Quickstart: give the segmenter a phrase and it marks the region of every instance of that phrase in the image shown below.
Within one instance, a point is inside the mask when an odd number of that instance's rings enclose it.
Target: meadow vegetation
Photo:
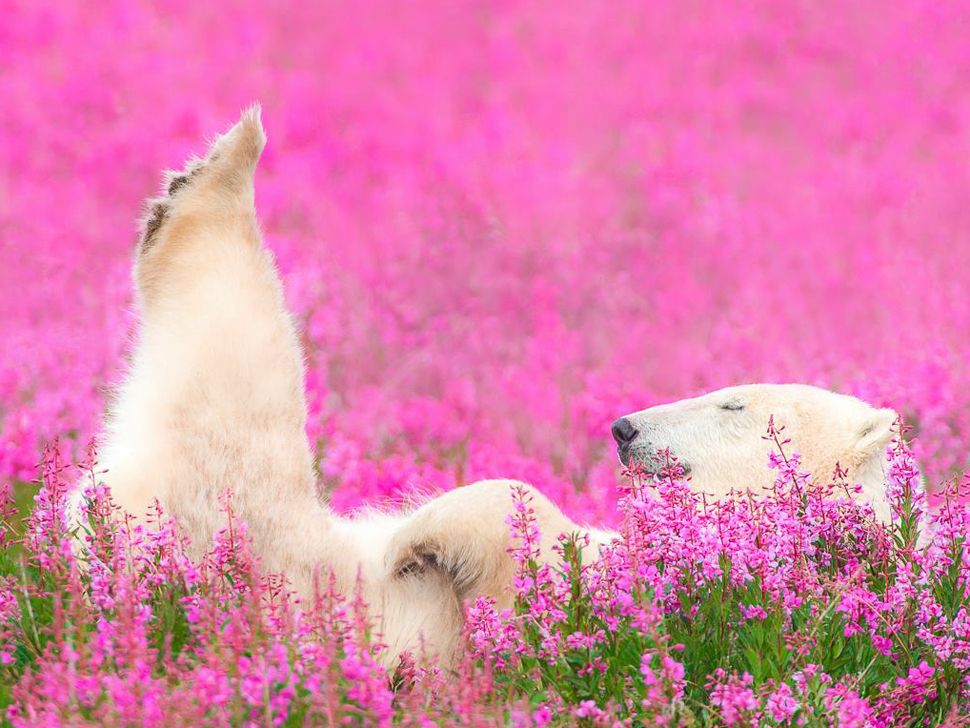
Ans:
[[[850,1],[835,10],[811,3],[727,5],[715,2],[397,2],[240,4],[229,16],[219,4],[193,2],[42,4],[12,0],[0,24],[0,478],[5,524],[0,563],[0,700],[12,724],[111,723],[455,722],[535,725],[622,722],[890,725],[908,722],[967,724],[970,625],[965,468],[970,447],[970,95],[970,17],[964,3]],[[535,565],[526,501],[514,519],[520,560],[515,613],[501,615],[487,601],[469,604],[468,657],[453,675],[415,659],[388,671],[354,594],[335,594],[322,573],[317,603],[294,606],[279,578],[260,573],[237,518],[200,565],[185,560],[177,530],[159,513],[154,531],[130,530],[89,475],[98,470],[89,447],[128,351],[133,322],[130,270],[139,204],[157,190],[162,169],[175,168],[258,99],[270,140],[257,177],[257,207],[308,349],[309,434],[318,455],[320,492],[339,511],[401,502],[488,476],[532,482],[576,520],[619,528],[624,538],[598,563],[580,563],[567,542],[565,570]],[[886,457],[898,516],[890,529],[875,525],[864,510],[817,494],[852,484],[852,473],[803,475],[784,434],[764,443],[780,481],[774,495],[713,506],[689,492],[673,462],[657,481],[621,472],[607,433],[614,417],[654,404],[745,381],[801,381],[836,389],[902,412],[912,431]],[[79,569],[59,515],[65,487],[88,483],[96,558]],[[916,543],[915,519],[925,508],[938,521],[930,544]],[[925,502],[913,473],[917,462],[928,480]]]

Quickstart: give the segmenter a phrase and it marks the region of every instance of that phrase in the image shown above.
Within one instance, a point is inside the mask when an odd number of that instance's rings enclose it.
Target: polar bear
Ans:
[[[772,447],[762,439],[771,416],[777,426],[785,426],[784,437],[792,439],[788,450],[800,453],[803,466],[819,480],[831,477],[837,464],[848,471],[848,482],[862,484],[860,499],[871,504],[878,519],[888,523],[891,510],[886,498],[885,450],[895,436],[896,411],[886,408],[878,409],[854,397],[803,384],[749,384],[721,389],[701,396],[651,408],[619,418],[611,426],[619,457],[624,466],[634,462],[649,472],[657,469],[656,453],[668,449],[690,475],[693,488],[720,498],[733,491],[770,489],[775,476],[766,466],[766,454]]]
[[[168,174],[162,195],[149,202],[133,270],[140,323],[129,371],[108,412],[100,448],[103,479],[117,504],[136,517],[144,515],[157,498],[164,511],[176,517],[198,557],[226,522],[218,498],[225,489],[233,490],[233,511],[247,523],[253,546],[265,569],[285,575],[299,595],[311,594],[316,572],[333,572],[339,591],[351,593],[359,579],[377,629],[388,646],[385,657],[389,664],[404,650],[434,655],[447,665],[461,645],[464,599],[486,594],[507,605],[514,564],[507,550],[511,540],[505,518],[512,509],[512,487],[525,488],[543,535],[542,558],[554,559],[552,547],[558,534],[584,531],[532,487],[506,480],[483,481],[443,495],[408,513],[370,512],[353,519],[337,517],[316,495],[311,452],[305,433],[306,414],[303,353],[271,253],[262,242],[254,207],[254,172],[266,139],[256,106],[228,132],[216,140],[205,158],[191,161],[183,171]],[[593,530],[594,550],[612,534]],[[74,493],[71,511],[79,518],[80,492]]]

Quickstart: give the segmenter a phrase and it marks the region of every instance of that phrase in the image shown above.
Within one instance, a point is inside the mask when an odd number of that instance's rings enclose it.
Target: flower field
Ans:
[[[0,567],[0,704],[12,725],[335,724],[639,725],[875,725],[970,724],[970,514],[965,508],[970,426],[970,5],[960,2],[726,4],[711,2],[393,2],[240,4],[115,2],[39,4],[15,0],[0,3],[0,486],[5,499]],[[414,658],[386,671],[359,602],[321,583],[318,603],[293,606],[277,578],[259,575],[240,522],[219,536],[203,564],[190,563],[164,513],[150,532],[127,529],[96,485],[89,490],[98,567],[73,565],[61,511],[64,492],[94,467],[90,447],[134,330],[130,268],[141,201],[157,192],[162,169],[177,167],[258,99],[270,140],[257,175],[257,209],[305,339],[311,439],[318,450],[320,491],[338,511],[400,502],[490,476],[532,482],[576,520],[616,527],[624,536],[598,563],[580,566],[570,543],[561,570],[537,565],[527,501],[512,518],[519,563],[516,611],[502,614],[484,599],[468,605],[468,655],[453,673]],[[608,433],[613,418],[646,406],[748,381],[800,381],[832,388],[899,411],[912,430],[887,456],[887,474],[898,517],[892,530],[874,525],[861,508],[820,496],[834,474],[806,479],[784,434],[764,446],[779,479],[773,496],[708,506],[689,493],[674,463],[653,483],[621,472]],[[924,508],[938,521],[931,542],[916,544],[915,523]],[[929,502],[917,488],[916,463],[927,478]]]

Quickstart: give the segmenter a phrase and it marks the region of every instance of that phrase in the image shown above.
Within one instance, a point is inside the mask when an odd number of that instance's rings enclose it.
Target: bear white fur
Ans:
[[[801,384],[750,384],[722,389],[704,395],[654,407],[621,418],[612,425],[622,463],[638,462],[646,471],[656,470],[658,452],[668,449],[689,472],[693,488],[721,499],[731,491],[766,490],[772,486],[775,473],[767,468],[767,453],[775,447],[762,439],[772,416],[776,426],[784,426],[782,437],[792,439],[786,450],[800,453],[803,467],[819,481],[830,479],[837,464],[848,471],[848,481],[863,486],[858,498],[873,505],[876,516],[885,522],[891,518],[886,495],[885,450],[893,438],[897,413],[891,409],[878,409],[856,398]]]
[[[508,604],[512,571],[506,515],[511,509],[511,481],[487,481],[467,486],[430,501],[412,513],[368,513],[357,519],[338,518],[316,495],[311,451],[306,438],[303,353],[272,256],[263,244],[255,215],[253,177],[266,140],[256,107],[214,143],[207,157],[168,177],[163,195],[150,203],[134,267],[140,325],[130,370],[108,414],[101,450],[104,480],[116,502],[128,513],[142,517],[157,499],[166,513],[174,515],[190,539],[195,556],[201,555],[226,520],[219,503],[220,493],[231,488],[233,511],[247,523],[254,550],[265,569],[284,574],[299,594],[310,595],[316,573],[335,576],[338,589],[349,594],[359,579],[378,631],[388,645],[388,662],[405,649],[437,656],[447,664],[460,646],[464,598],[484,593]],[[537,491],[528,489],[544,537],[543,556],[552,558],[551,545],[559,533],[582,530]],[[595,531],[599,542],[611,535]]]

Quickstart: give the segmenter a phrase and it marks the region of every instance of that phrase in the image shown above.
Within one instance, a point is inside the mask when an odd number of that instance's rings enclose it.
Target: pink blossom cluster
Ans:
[[[728,725],[804,725],[809,718],[838,725],[889,726],[922,719],[932,724],[964,725],[970,718],[970,631],[970,508],[952,487],[943,497],[943,508],[924,521],[914,504],[921,495],[904,491],[915,462],[901,439],[886,453],[892,505],[908,519],[884,526],[836,484],[815,485],[774,429],[768,431],[778,448],[770,463],[779,469],[773,494],[710,504],[690,489],[672,457],[660,474],[644,482],[636,477],[621,499],[622,535],[596,562],[584,564],[576,552],[582,541],[563,540],[564,565],[539,563],[534,517],[523,492],[516,494],[517,513],[509,520],[518,542],[511,552],[520,566],[516,612],[499,613],[482,599],[468,612],[471,652],[492,669],[498,684],[524,691],[530,680],[551,703],[595,725],[708,723]],[[921,534],[919,544],[906,536],[914,529]]]
[[[6,717],[12,725],[268,725],[359,722],[387,726],[396,712],[413,713],[418,723],[461,713],[477,724],[498,715],[471,684],[469,695],[454,693],[436,669],[416,669],[409,657],[402,662],[397,679],[380,665],[380,639],[372,636],[364,603],[358,596],[337,594],[332,578],[323,573],[314,601],[301,604],[293,600],[282,577],[261,574],[247,542],[245,524],[235,519],[229,494],[224,503],[228,522],[200,564],[188,559],[176,525],[159,510],[148,524],[135,525],[111,504],[109,493],[92,482],[85,491],[86,522],[79,532],[65,528],[65,472],[58,453],[52,450],[37,504],[26,524],[23,578],[6,582],[0,597],[0,673],[8,686]],[[412,682],[427,688],[409,697]],[[393,681],[407,679],[406,686],[395,691]],[[439,692],[444,694],[440,708],[433,708]]]

